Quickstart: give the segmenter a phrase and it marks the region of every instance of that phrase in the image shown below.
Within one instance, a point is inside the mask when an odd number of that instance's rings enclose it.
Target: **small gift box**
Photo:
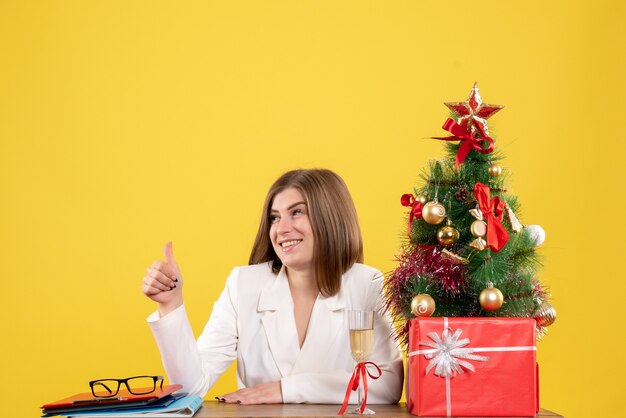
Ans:
[[[411,320],[409,334],[409,346],[407,370],[407,403],[410,413],[419,416],[535,416],[539,408],[535,337],[535,320],[528,318],[417,318]]]

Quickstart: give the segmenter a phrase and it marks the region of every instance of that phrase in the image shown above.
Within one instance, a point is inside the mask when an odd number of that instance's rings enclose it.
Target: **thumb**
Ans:
[[[163,249],[166,264],[170,264],[175,265],[176,263],[174,258],[172,246],[172,242],[171,241],[166,243]]]

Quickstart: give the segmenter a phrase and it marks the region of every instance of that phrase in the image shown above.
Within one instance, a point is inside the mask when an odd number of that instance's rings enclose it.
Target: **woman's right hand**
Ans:
[[[142,289],[143,293],[149,298],[158,303],[158,310],[161,317],[165,316],[183,304],[182,290],[183,280],[178,266],[173,256],[172,241],[165,244],[163,251],[165,259],[164,261],[155,261],[150,268],[147,269],[147,275],[143,278]]]

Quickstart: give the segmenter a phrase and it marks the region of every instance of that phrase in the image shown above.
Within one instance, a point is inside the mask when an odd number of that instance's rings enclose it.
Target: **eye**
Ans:
[[[270,215],[269,220],[271,224],[273,224],[277,222],[279,218],[277,217],[279,216],[274,215]]]
[[[294,215],[299,215],[303,214],[303,213],[302,209],[294,209],[292,213]]]

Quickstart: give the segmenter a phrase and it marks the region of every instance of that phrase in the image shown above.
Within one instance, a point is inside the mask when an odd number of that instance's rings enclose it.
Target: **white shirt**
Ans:
[[[204,396],[233,360],[237,359],[237,380],[239,388],[253,386],[257,384],[281,381],[283,401],[287,403],[342,403],[355,362],[351,356],[347,315],[347,309],[375,310],[373,354],[366,360],[376,363],[383,372],[379,380],[368,379],[368,403],[394,403],[399,400],[402,392],[403,372],[401,353],[393,337],[391,320],[388,314],[381,316],[379,312],[382,305],[382,274],[374,268],[356,263],[342,276],[341,290],[333,297],[318,296],[313,307],[304,343],[300,348],[293,311],[293,303],[284,267],[276,276],[268,263],[234,268],[202,333],[196,342],[183,305],[160,319],[157,311],[147,318],[162,356],[164,367],[171,382],[182,384],[184,391]]]

